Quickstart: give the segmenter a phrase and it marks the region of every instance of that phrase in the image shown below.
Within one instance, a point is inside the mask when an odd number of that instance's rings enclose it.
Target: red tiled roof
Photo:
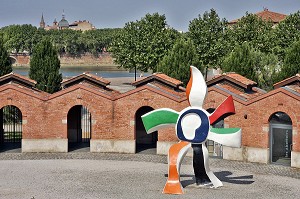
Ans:
[[[251,90],[254,92],[248,93],[244,92],[229,85],[223,84],[217,84],[217,86],[227,90],[228,91],[229,91],[245,99],[245,100],[249,100],[261,95],[265,94],[266,93],[258,92],[254,91],[256,90]]]
[[[285,86],[297,81],[300,82],[300,74],[296,74],[296,75],[283,80],[279,82],[274,84],[273,87],[274,85],[274,89]]]
[[[287,15],[275,12],[270,11],[267,9],[265,9],[262,11],[254,14],[264,20],[269,21],[269,20],[274,23],[278,23],[282,21],[286,18]],[[237,19],[230,21],[229,24],[233,24],[237,23],[240,19]]]
[[[134,82],[134,83],[131,84],[136,87],[142,85],[148,82],[155,80],[159,80],[173,87],[178,87],[182,85],[183,84],[182,82],[178,80],[168,76],[162,73],[155,73],[150,76],[144,78]]]
[[[216,83],[222,80],[227,80],[237,84],[245,88],[247,88],[249,86],[253,86],[257,85],[257,83],[243,76],[233,72],[229,72],[231,73],[224,73],[220,75],[218,75],[214,77],[210,80],[207,83],[208,86]]]
[[[21,75],[13,73],[13,72],[10,73],[0,77],[0,82],[10,78],[12,78],[18,81],[20,81],[26,84],[33,86],[35,86],[37,82],[36,81]]]
[[[87,79],[97,84],[105,87],[110,84],[110,81],[107,80],[101,77],[99,77],[95,75],[88,73],[83,73],[83,74],[73,77],[69,79],[67,79],[62,82],[62,86],[65,86],[70,84],[81,79]]]
[[[264,20],[268,21],[272,21],[274,23],[278,23],[282,21],[286,18],[287,15],[283,14],[270,11],[268,9],[264,9],[264,11],[259,12],[254,15],[256,15]]]
[[[174,89],[168,88],[164,86],[159,83],[154,82],[150,84],[150,85],[159,89],[163,90],[163,91],[175,96],[181,97],[185,97],[186,95],[185,89],[183,87],[179,87],[179,89],[175,91]]]

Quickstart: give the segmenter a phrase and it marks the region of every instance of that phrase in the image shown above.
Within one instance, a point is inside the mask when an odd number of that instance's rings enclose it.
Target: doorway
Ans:
[[[292,141],[292,122],[290,118],[286,113],[282,112],[278,112],[276,113],[275,113],[271,116],[269,121],[270,125],[270,162],[272,163],[284,165],[291,165],[291,161]]]
[[[0,109],[0,120],[1,124],[0,133],[0,141],[1,151],[14,152],[21,152],[22,131],[22,113],[18,107],[12,105],[8,105]]]
[[[69,151],[80,151],[85,152],[89,151],[91,135],[91,114],[87,108],[81,105],[76,105],[70,109],[68,113],[67,120],[68,145]]]
[[[155,110],[151,107],[147,106],[143,106],[136,111],[135,118],[135,128],[136,148],[136,153],[143,153],[156,154],[156,150],[158,138],[158,132],[156,131],[150,134],[147,134],[147,133],[144,126],[142,121],[141,116],[153,110]]]

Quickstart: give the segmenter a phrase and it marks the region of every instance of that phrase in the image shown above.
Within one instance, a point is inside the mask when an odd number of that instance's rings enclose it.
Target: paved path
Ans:
[[[282,166],[247,163],[217,159],[210,159],[210,164],[211,168],[224,184],[225,186],[217,189],[201,188],[194,186],[193,172],[191,164],[192,159],[187,156],[181,170],[181,181],[184,188],[185,194],[180,196],[166,195],[161,194],[167,175],[167,156],[143,154],[117,154],[91,153],[87,153],[58,153],[54,154],[42,153],[0,153],[0,198],[8,199],[13,198],[33,198],[37,199],[42,198],[101,198],[299,198],[300,194],[300,170]]]

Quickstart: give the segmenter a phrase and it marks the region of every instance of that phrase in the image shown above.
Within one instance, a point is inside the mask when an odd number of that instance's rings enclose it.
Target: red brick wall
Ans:
[[[278,90],[274,90],[269,93],[262,96],[258,101],[254,101],[250,103],[241,103],[241,100],[234,98],[236,114],[229,117],[225,119],[225,124],[229,127],[238,127],[242,128],[242,145],[245,146],[259,148],[269,148],[270,133],[269,132],[269,120],[272,115],[277,112],[283,112],[289,115],[292,121],[293,131],[298,133],[293,133],[293,151],[300,152],[300,137],[298,132],[300,128],[300,122],[299,118],[300,114],[300,101],[291,96],[286,93],[280,92]],[[225,94],[214,90],[210,90],[207,99],[205,103],[205,109],[210,108],[216,108],[220,103],[228,97]],[[247,115],[247,118],[244,116]]]
[[[29,139],[52,138],[67,138],[67,125],[66,123],[68,111],[75,105],[82,105],[88,108],[92,116],[92,139],[102,139],[135,140],[135,127],[134,123],[136,111],[141,107],[145,106],[149,106],[155,109],[162,108],[169,108],[180,111],[189,105],[185,99],[175,99],[162,92],[146,86],[115,97],[110,96],[103,93],[79,84],[68,88],[51,95],[12,84],[0,85],[0,108],[9,105],[13,105],[17,107],[21,110],[23,116],[23,120],[28,121],[23,124],[23,139]],[[280,88],[256,98],[255,101],[246,102],[234,97],[234,101],[236,110],[236,114],[225,119],[226,127],[238,127],[242,128],[242,146],[261,148],[269,148],[269,119],[272,114],[279,111],[284,112],[291,117],[293,124],[293,151],[300,152],[300,101],[296,97]],[[228,94],[215,89],[209,89],[208,95],[204,105],[204,109],[215,108],[219,105],[227,98]],[[158,136],[158,141],[177,141],[174,128],[170,128],[159,132]]]
[[[163,108],[170,108],[177,111],[181,111],[185,106],[186,101],[182,103],[177,102],[171,99],[150,90],[146,89],[120,98],[115,101],[114,110],[114,129],[115,135],[114,133],[115,138],[120,139],[135,139],[135,127],[134,122],[135,118],[135,114],[138,109],[144,106],[149,106],[154,109]],[[158,141],[174,141],[178,140],[175,134],[174,128],[170,128],[165,130],[160,130],[158,134]]]

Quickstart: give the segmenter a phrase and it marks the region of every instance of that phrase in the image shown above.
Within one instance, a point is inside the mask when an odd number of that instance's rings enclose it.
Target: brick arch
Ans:
[[[136,152],[139,152],[147,149],[156,148],[156,144],[158,140],[158,133],[157,131],[150,134],[147,134],[144,128],[141,118],[141,116],[153,110],[154,110],[154,108],[150,106],[143,106],[141,107],[135,111],[135,118],[134,133],[134,137],[136,144]]]
[[[266,110],[264,111],[266,111],[264,115],[263,114],[264,119],[263,117],[263,123],[265,124],[269,124],[269,121],[272,115],[277,112],[283,112],[289,116],[291,118],[292,124],[293,127],[297,127],[297,121],[296,116],[292,108],[287,106],[282,106],[280,107],[270,108]]]
[[[7,106],[14,106],[18,108],[22,114],[22,118],[25,114],[26,113],[27,113],[28,108],[22,106],[22,104],[17,104],[13,102],[9,102],[11,103],[6,103],[0,104],[0,109],[1,109]]]

